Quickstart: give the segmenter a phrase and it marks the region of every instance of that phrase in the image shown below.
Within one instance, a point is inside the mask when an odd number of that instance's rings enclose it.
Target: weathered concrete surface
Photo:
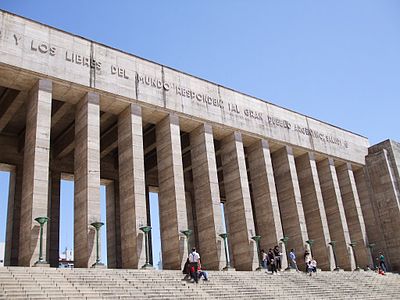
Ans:
[[[80,268],[86,268],[91,266],[96,260],[95,230],[91,223],[100,221],[100,153],[99,100],[99,95],[94,93],[87,93],[85,97],[80,100],[76,108],[75,125],[74,177],[74,266]]]
[[[120,205],[123,209],[120,212],[121,240],[122,268],[140,268],[145,262],[144,236],[139,227],[147,225],[146,208],[145,185],[143,143],[141,108],[132,104],[118,116],[118,146],[119,176],[119,187]]]
[[[39,254],[39,225],[35,220],[35,218],[48,215],[48,197],[49,159],[51,116],[52,90],[52,81],[40,79],[30,92],[27,108],[25,138],[23,183],[21,205],[21,219],[24,225],[20,227],[19,246],[19,265],[24,266],[32,266],[38,260]],[[43,236],[46,237],[47,233],[47,226],[44,226]],[[46,249],[46,239],[43,240],[43,249]],[[46,259],[46,252],[42,257]]]
[[[399,244],[400,242],[400,210],[399,183],[400,179],[399,175],[400,167],[400,144],[388,140],[369,148],[370,152],[366,158],[366,164],[372,195],[373,208],[376,213],[376,219],[383,233],[383,239],[377,241],[376,250],[381,251],[385,254],[390,268],[396,270],[400,270]]]
[[[362,164],[367,153],[368,139],[314,119],[206,81],[174,70],[166,67],[53,28],[1,11],[0,16],[0,30],[4,33],[0,39],[0,66],[12,66],[69,83],[65,86],[60,86],[56,92],[57,97],[68,95],[71,83],[80,87],[95,87],[99,93],[112,94],[124,97],[118,101],[130,101],[126,99],[138,99],[141,104],[148,107],[171,111],[219,125],[261,136],[292,145],[298,145],[306,149]],[[12,78],[5,76],[0,79],[0,84],[13,86],[20,90],[25,83],[22,75]],[[102,105],[117,115],[124,109],[115,102],[114,97],[104,98]]]
[[[286,146],[272,153],[272,161],[276,186],[280,211],[281,213],[282,225],[284,234],[289,237],[287,252],[290,251],[292,248],[296,250],[296,254],[298,258],[298,267],[304,269],[305,269],[304,264],[301,259],[307,246],[308,234],[299,185],[294,157],[291,147]]]
[[[183,170],[181,148],[179,118],[175,115],[169,115],[156,125],[157,159],[159,189],[158,200],[159,198],[160,229],[162,233],[161,239],[163,266],[164,269],[182,269],[187,257],[187,252],[185,239],[179,231],[188,230],[188,224],[187,220]]]
[[[307,227],[309,239],[314,241],[312,248],[312,254],[318,261],[318,268],[325,270],[334,270],[334,261],[332,249],[328,244],[331,240],[329,232],[328,223],[325,210],[315,159],[313,153],[306,153],[296,158],[296,166],[299,184]]]
[[[333,159],[327,158],[317,163],[318,174],[324,203],[329,229],[331,239],[336,242],[336,253],[338,266],[346,270],[353,270],[355,267],[354,261],[351,249],[349,245],[351,241],[341,195],[335,167]]]
[[[180,138],[181,130],[186,136],[201,124],[211,124],[214,140],[222,141],[234,130],[243,137],[243,145],[248,148],[250,177],[262,185],[254,185],[254,206],[271,205],[271,210],[266,209],[264,216],[273,213],[273,218],[267,218],[273,233],[261,240],[263,246],[273,244],[280,234],[273,189],[274,185],[266,148],[253,146],[257,140],[269,140],[272,152],[284,145],[292,145],[295,153],[314,152],[319,161],[329,157],[337,161],[337,166],[343,162],[352,164],[355,174],[339,175],[340,187],[332,166],[318,168],[325,205],[331,239],[333,230],[342,236],[342,247],[352,240],[356,230],[362,236],[361,243],[372,242],[376,244],[374,255],[380,250],[384,251],[391,266],[399,266],[394,250],[399,248],[397,233],[400,157],[398,144],[390,141],[371,147],[368,159],[367,176],[358,171],[364,165],[369,143],[366,138],[277,106],[172,69],[23,18],[0,11],[0,163],[16,166],[17,172],[14,197],[9,202],[12,212],[12,229],[7,228],[6,262],[16,265],[21,251],[21,264],[30,265],[37,249],[37,232],[22,229],[19,236],[20,226],[28,216],[30,230],[37,230],[32,213],[53,214],[41,201],[38,209],[36,194],[44,199],[44,186],[48,186],[48,145],[33,154],[27,150],[36,142],[51,142],[51,171],[81,174],[76,195],[76,232],[78,260],[76,266],[88,266],[93,260],[93,234],[88,218],[99,219],[98,196],[97,192],[100,168],[103,178],[119,181],[118,140],[117,119],[132,102],[140,108],[143,127],[157,124],[158,142],[169,146],[156,150],[156,144],[148,145],[154,161],[149,177],[152,185],[158,185],[158,172],[163,186],[164,226],[168,227],[163,238],[169,268],[179,268],[186,256],[185,243],[179,231],[190,227],[196,231],[191,238],[191,244],[199,243],[198,233],[205,221],[200,219],[197,225],[196,212],[189,211],[196,199],[192,185],[185,192],[186,178],[192,171],[190,167],[181,172],[182,160]],[[49,122],[51,107],[57,107],[50,119],[51,126],[30,126],[33,116],[29,91],[41,77],[52,81],[51,93],[45,97],[50,103],[40,122]],[[107,206],[115,208],[115,228],[110,231],[110,252],[116,259],[110,265],[118,266],[122,265],[121,247],[118,219],[125,211],[118,212],[118,200]],[[244,177],[238,181],[243,192],[245,224],[250,224],[242,239],[248,243],[253,229],[264,230],[259,208],[255,209],[256,228],[248,214],[248,199]],[[146,214],[136,213],[135,227],[137,238],[136,253],[124,260],[143,260],[143,238],[137,231],[139,225],[145,223]],[[314,183],[298,184],[302,198],[319,199],[315,170],[310,168]],[[96,108],[86,118],[81,99],[94,90],[100,96]],[[48,241],[56,240],[54,224],[49,224]],[[309,227],[308,200],[304,200],[305,219]],[[52,260],[55,265],[56,245],[47,245],[53,256]],[[208,168],[211,195],[217,195],[215,188],[211,188],[212,171]],[[134,159],[144,159],[139,149],[134,149]],[[76,152],[87,150],[91,153],[87,158]],[[342,223],[347,217],[350,235],[346,234],[346,227]],[[354,212],[358,215],[355,230],[352,224]],[[86,140],[81,130],[85,126],[89,129]],[[26,182],[39,170],[32,185]],[[121,186],[118,182],[114,187],[116,198]],[[252,247],[249,243],[250,262],[254,260]],[[349,269],[352,258],[347,249],[342,249],[344,255],[350,255]],[[23,175],[21,163],[24,159],[27,166]],[[206,154],[211,153],[211,146],[206,143]],[[164,119],[167,114],[173,114],[169,122]],[[197,193],[202,195],[208,192],[198,188]],[[91,168],[92,173],[87,173],[81,168]],[[242,165],[239,172],[242,177],[245,172]],[[303,170],[296,168],[300,179]],[[101,131],[101,148],[97,149],[99,140]],[[217,197],[212,197],[213,205],[217,204]],[[309,228],[310,238],[316,233]],[[214,212],[214,220],[218,223],[218,216]],[[366,229],[362,229],[362,214]],[[324,215],[319,205],[319,216]],[[214,224],[214,231],[218,232],[218,226]],[[26,240],[27,235],[36,236]],[[337,225],[339,230],[331,229]]]
[[[254,225],[251,202],[248,180],[245,161],[245,157],[241,133],[234,132],[221,141],[221,151],[224,182],[226,197],[225,209],[227,218],[227,229],[229,233],[228,239],[230,248],[233,254],[232,261],[236,270],[254,270],[258,265],[258,259],[255,242],[250,239],[256,234]]]
[[[375,244],[375,247],[369,248],[371,256],[369,259],[369,264],[372,268],[376,263],[375,258],[378,257],[379,251],[383,251],[386,252],[386,245],[384,241],[384,237],[380,222],[377,221],[378,212],[376,207],[372,201],[370,196],[371,192],[369,191],[371,187],[368,180],[368,174],[366,171],[366,167],[364,167],[354,171],[354,175],[355,179],[361,207],[366,228],[367,235],[369,244]]]
[[[361,206],[353,172],[351,164],[345,163],[336,168],[342,198],[347,222],[350,233],[351,242],[356,244],[353,249],[355,253],[358,266],[364,268],[370,262],[370,254],[367,247],[368,241],[364,220],[361,209]]]
[[[202,263],[206,265],[209,270],[221,270],[226,264],[222,240],[218,235],[224,231],[222,222],[221,205],[217,174],[216,161],[212,129],[211,125],[205,124],[195,129],[190,135],[190,141],[192,161],[193,181],[196,216],[199,244],[199,249],[202,256]]]
[[[247,155],[252,186],[252,195],[254,208],[253,210],[255,214],[254,218],[256,224],[257,234],[261,236],[260,245],[261,249],[268,249],[280,244],[280,239],[283,238],[283,231],[276,189],[269,146],[268,141],[264,140],[259,140],[247,148]],[[287,258],[284,254],[282,257],[282,265],[284,269],[287,264]],[[285,253],[284,245],[282,243],[282,253]]]

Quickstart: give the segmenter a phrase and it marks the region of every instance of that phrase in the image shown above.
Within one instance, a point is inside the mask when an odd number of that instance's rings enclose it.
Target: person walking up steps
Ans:
[[[277,275],[276,263],[274,253],[271,247],[268,252],[268,259],[270,263],[270,264],[271,275],[274,275],[274,271]]]
[[[289,254],[290,264],[290,266],[291,268],[297,270],[295,271],[299,271],[297,266],[295,250],[293,249],[292,248]]]
[[[379,265],[381,269],[385,272],[387,272],[387,268],[385,262],[385,257],[382,252],[379,252]]]
[[[265,269],[267,269],[267,254],[264,249],[261,250],[262,260],[262,267]]]
[[[309,250],[305,250],[304,257],[305,267],[306,273],[309,265],[309,261],[310,262],[312,258],[311,255],[308,251]]]
[[[278,245],[276,245],[273,250],[275,259],[275,263],[277,270],[277,271],[281,271],[282,267],[281,262],[281,256],[282,254],[280,250]]]

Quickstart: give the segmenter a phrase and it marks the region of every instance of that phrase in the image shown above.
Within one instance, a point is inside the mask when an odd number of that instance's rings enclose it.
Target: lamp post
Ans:
[[[235,269],[231,267],[229,256],[228,249],[227,241],[228,233],[223,233],[218,235],[222,238],[223,238],[224,242],[225,255],[226,261],[226,266],[222,269],[225,271],[233,270]]]
[[[354,271],[359,271],[361,270],[359,266],[358,266],[356,254],[355,250],[355,246],[358,244],[354,241],[351,241],[351,243],[349,243],[349,245],[352,249],[353,257],[354,257],[355,265],[356,267]]]
[[[337,264],[336,252],[335,248],[336,244],[336,241],[332,241],[328,243],[328,244],[332,246],[332,249],[334,257],[335,267],[334,271],[339,271],[340,269]]]
[[[39,254],[39,258],[35,265],[45,265],[49,264],[43,259],[43,237],[43,228],[44,224],[46,224],[49,219],[48,217],[42,216],[43,217],[39,217],[35,218],[35,222],[36,221],[39,223],[40,227],[40,235]]]
[[[102,222],[94,222],[89,225],[93,226],[96,230],[96,262],[91,266],[94,267],[100,267],[104,266],[100,261],[99,244],[99,232],[100,228],[105,224]]]
[[[367,246],[369,249],[371,257],[372,265],[373,270],[375,270],[375,263],[373,253],[373,249],[375,246],[374,242],[367,245]]]
[[[288,256],[288,252],[287,245],[289,238],[288,236],[285,236],[279,240],[285,245],[286,256],[288,264],[287,268],[284,270],[288,270],[292,269],[290,267],[290,260]]]
[[[307,240],[306,243],[309,245],[311,257],[313,257],[312,249],[313,243],[314,245],[314,240],[310,239],[311,240]]]
[[[261,236],[257,235],[250,238],[256,242],[257,252],[258,259],[259,265],[257,269],[255,270],[260,271],[262,270],[262,267],[260,255],[260,244],[259,246],[260,242]]]
[[[145,252],[146,260],[145,264],[140,268],[142,269],[154,269],[153,265],[149,263],[149,250],[148,235],[152,228],[151,226],[143,226],[139,228],[144,234],[145,238]]]
[[[189,239],[192,233],[192,230],[188,229],[186,230],[180,231],[181,233],[185,235],[187,244],[187,249],[189,255],[191,249],[190,248],[190,243]]]

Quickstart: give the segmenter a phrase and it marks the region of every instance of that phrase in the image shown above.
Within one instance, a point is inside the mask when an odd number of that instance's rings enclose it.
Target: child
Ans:
[[[307,271],[309,274],[309,276],[312,276],[313,271],[314,273],[314,268],[312,264],[311,260],[309,260],[307,266]]]

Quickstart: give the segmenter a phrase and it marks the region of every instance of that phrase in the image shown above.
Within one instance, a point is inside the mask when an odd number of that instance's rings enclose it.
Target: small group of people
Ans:
[[[186,275],[184,279],[188,278],[192,281],[196,283],[198,283],[201,278],[202,278],[206,281],[208,281],[208,273],[202,269],[201,261],[200,260],[200,256],[195,247],[193,247],[189,255],[185,264],[182,272]]]
[[[316,260],[307,249],[306,249],[304,253],[304,260],[306,273],[308,273],[312,277],[312,273],[316,273],[317,271],[317,262]],[[289,266],[297,271],[299,271],[297,264],[296,258],[296,254],[294,249],[291,249],[291,250],[289,254]]]
[[[268,270],[273,274],[271,275],[278,274],[277,271],[281,271],[282,266],[281,263],[281,258],[282,254],[277,244],[274,248],[270,248],[267,254],[263,248],[261,251],[263,268]]]
[[[315,258],[312,257],[311,253],[307,250],[305,250],[304,257],[305,264],[306,270],[306,272],[310,275],[308,276],[312,276],[312,273],[316,273],[317,271],[317,263],[315,259]]]
[[[270,271],[272,275],[278,274],[278,271],[281,271],[282,265],[282,254],[278,245],[273,248],[270,248],[266,253],[264,249],[261,251],[263,268],[267,270],[266,272]],[[310,276],[317,271],[317,261],[312,257],[311,253],[307,250],[305,250],[304,258],[305,266],[305,270]],[[288,256],[289,260],[289,267],[294,270],[299,271],[297,264],[295,249],[291,249]]]

